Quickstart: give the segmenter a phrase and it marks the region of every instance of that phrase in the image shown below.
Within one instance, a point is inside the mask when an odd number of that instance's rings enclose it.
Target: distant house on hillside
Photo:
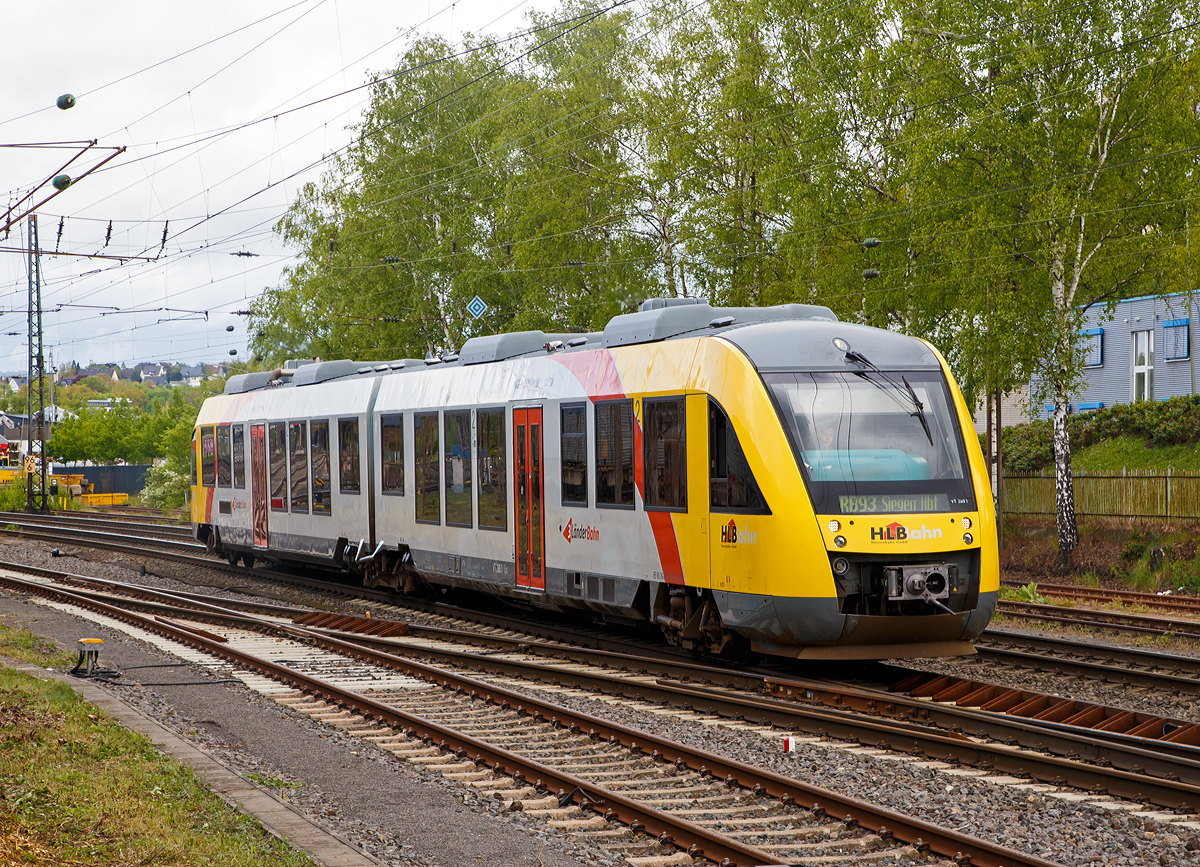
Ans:
[[[141,382],[157,387],[167,386],[168,382],[168,377],[165,373],[158,375],[148,375],[143,371]]]
[[[144,381],[149,377],[163,377],[165,381],[170,369],[170,364],[163,362],[154,362],[150,363],[144,363],[139,367]]]
[[[89,377],[104,377],[109,378],[116,382],[119,378],[117,367],[108,368],[104,367],[89,367],[78,371],[78,372],[65,380],[65,385],[70,385],[75,384]]]
[[[119,372],[119,380],[133,381],[136,382],[141,380],[141,372],[140,368],[135,366],[136,367],[121,368]]]
[[[195,387],[200,385],[204,377],[204,368],[200,365],[182,365],[180,369],[180,381],[186,385]]]

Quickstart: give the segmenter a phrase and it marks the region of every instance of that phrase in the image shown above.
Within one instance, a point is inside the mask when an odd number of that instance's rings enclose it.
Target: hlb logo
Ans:
[[[594,541],[598,541],[599,537],[599,527],[581,526],[574,525],[573,517],[568,523],[563,530],[563,536],[569,544],[573,540]]]
[[[756,533],[748,528],[738,528],[733,518],[727,524],[722,526],[720,534],[720,541],[722,545],[729,546],[735,546],[739,544],[756,544]]]
[[[919,529],[905,527],[897,522],[881,527],[871,527],[871,541],[905,541],[911,539],[931,539],[942,538],[943,532],[941,528],[927,528],[923,523]]]

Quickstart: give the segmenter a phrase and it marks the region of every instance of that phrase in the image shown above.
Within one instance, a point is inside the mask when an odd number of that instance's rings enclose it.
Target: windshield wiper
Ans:
[[[845,358],[849,361],[863,365],[883,379],[891,387],[911,401],[913,409],[909,414],[919,420],[931,446],[934,444],[930,428],[924,413],[923,404],[917,397],[915,391],[904,376],[900,377],[904,384],[904,390],[883,371],[861,353],[853,350],[848,350],[845,354]],[[861,374],[865,379],[865,374]]]
[[[922,402],[918,398],[914,390],[903,374],[901,378],[907,389],[915,408],[914,415],[918,418],[926,434],[931,446],[933,445],[933,440],[930,428],[924,414]]]

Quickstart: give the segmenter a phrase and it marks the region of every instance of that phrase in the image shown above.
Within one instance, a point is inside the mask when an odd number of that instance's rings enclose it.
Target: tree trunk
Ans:
[[[1056,508],[1058,539],[1058,567],[1063,570],[1069,568],[1071,554],[1078,546],[1078,533],[1074,501],[1070,446],[1068,430],[1069,406],[1069,396],[1064,389],[1059,388],[1054,395],[1053,434],[1056,480]]]

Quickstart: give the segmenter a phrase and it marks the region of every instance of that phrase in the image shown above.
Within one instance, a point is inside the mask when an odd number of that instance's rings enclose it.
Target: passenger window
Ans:
[[[271,510],[276,511],[287,511],[287,486],[288,480],[287,469],[286,424],[282,422],[274,422],[269,425],[270,470],[271,480]]]
[[[240,489],[245,489],[245,470],[244,427],[242,423],[232,426],[233,487]]]
[[[709,413],[710,508],[718,510],[733,510],[764,514],[770,513],[747,461],[731,422],[720,406],[715,401],[709,400]]]
[[[216,427],[217,487],[231,488],[231,473],[230,458],[231,454],[230,439],[230,428],[227,424]]]
[[[685,402],[683,397],[643,400],[644,484],[643,496],[646,509],[665,510],[687,510],[686,486],[686,445]]]
[[[562,501],[563,505],[577,505],[588,506],[587,476],[587,448],[586,403],[561,407],[561,447]]]
[[[484,529],[507,530],[507,509],[505,415],[503,409],[477,410],[476,420],[479,527]]]
[[[339,489],[341,493],[360,493],[360,467],[358,418],[340,419],[338,423],[339,445]]]
[[[416,518],[417,522],[438,524],[441,520],[438,413],[418,413],[414,415],[414,441],[416,457],[415,468],[416,480]]]
[[[310,422],[310,456],[312,476],[312,514],[331,514],[330,460],[329,437],[329,422],[324,420]]]
[[[597,505],[634,507],[633,426],[632,400],[602,402],[595,405],[596,447],[596,477]]]
[[[472,527],[471,456],[471,415],[469,411],[444,412],[445,458],[444,479],[446,502],[446,525]]]
[[[309,512],[308,499],[308,468],[306,436],[307,423],[303,421],[289,423],[289,434],[291,486],[291,512],[304,513]]]
[[[216,480],[214,433],[213,427],[202,427],[201,432],[201,473],[203,487],[214,487]]]
[[[403,415],[398,414],[381,416],[381,450],[382,492],[387,494],[404,495]]]

